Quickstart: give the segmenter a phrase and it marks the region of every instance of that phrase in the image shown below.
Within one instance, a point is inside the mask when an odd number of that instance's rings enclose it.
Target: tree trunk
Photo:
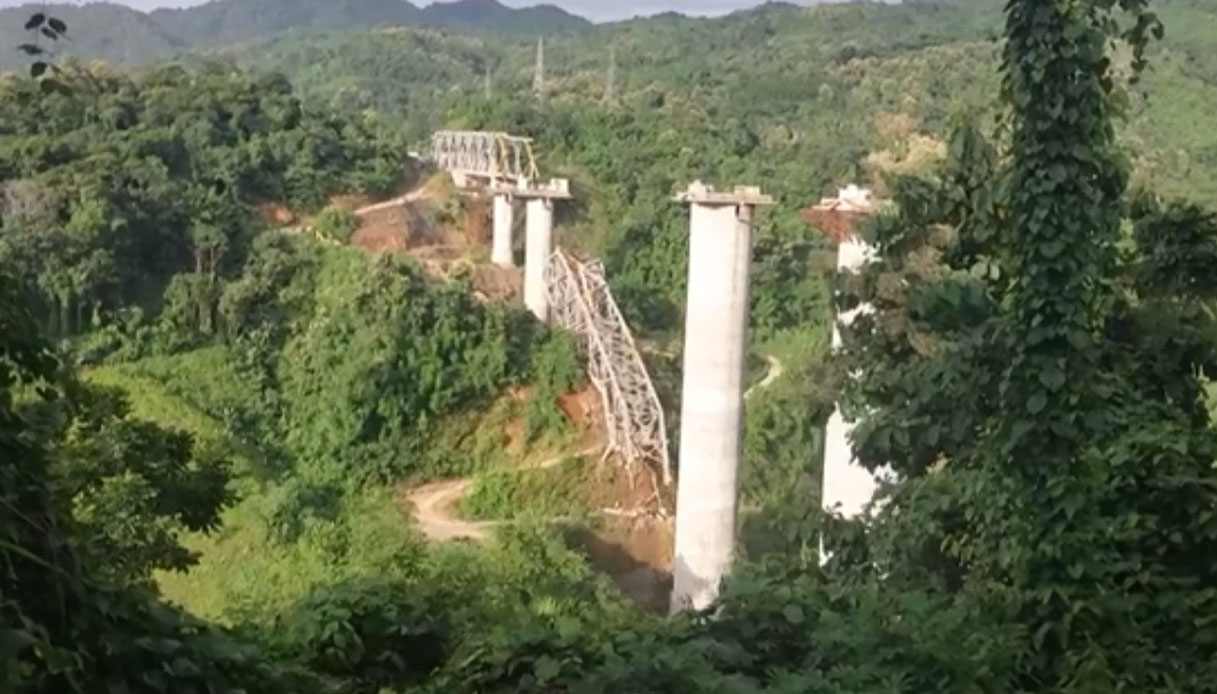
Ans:
[[[67,335],[68,327],[70,320],[70,310],[69,299],[65,296],[57,296],[56,300],[58,319],[58,324],[56,333],[56,337],[63,337]]]

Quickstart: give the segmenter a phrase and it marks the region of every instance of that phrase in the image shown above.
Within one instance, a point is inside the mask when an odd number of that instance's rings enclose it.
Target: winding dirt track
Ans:
[[[440,542],[465,539],[478,541],[486,539],[494,528],[510,521],[472,521],[459,518],[454,512],[454,508],[473,486],[474,478],[462,478],[429,483],[413,488],[403,495],[410,502],[412,513],[418,528],[429,541]],[[775,355],[765,355],[769,368],[764,379],[753,386],[744,395],[745,401],[757,392],[771,386],[784,373],[784,365]],[[583,458],[599,453],[601,448],[595,447],[577,452],[553,457],[519,470],[541,470],[554,467],[573,457]]]
[[[745,400],[750,399],[753,394],[769,387],[779,378],[784,374],[784,365],[777,357],[771,354],[766,354],[765,358],[768,364],[766,376],[761,381],[750,388],[744,395]]]
[[[467,478],[432,483],[412,489],[406,496],[412,505],[413,515],[419,529],[429,540],[438,542],[462,539],[471,539],[480,540],[486,537],[494,522],[478,522],[462,520],[453,514],[453,508],[457,502],[467,494],[474,481]]]
[[[431,541],[445,541],[461,539],[481,540],[486,538],[494,527],[502,525],[510,521],[473,521],[462,519],[455,515],[454,508],[473,486],[474,478],[462,478],[430,483],[415,488],[405,493],[405,498],[411,503],[414,519],[420,531]],[[572,458],[584,458],[601,452],[600,447],[593,447],[571,454],[565,454],[547,459],[537,464],[518,468],[519,471],[550,469]]]

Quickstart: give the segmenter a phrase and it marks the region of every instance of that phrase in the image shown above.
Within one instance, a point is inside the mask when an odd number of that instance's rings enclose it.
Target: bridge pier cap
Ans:
[[[526,200],[535,199],[568,200],[573,198],[568,179],[553,178],[543,184],[527,178],[521,178],[514,182],[495,182],[486,188],[487,192],[497,195],[508,195],[512,197]]]
[[[717,191],[714,187],[699,181],[694,181],[685,192],[679,193],[672,199],[688,204],[717,207],[726,206],[740,206],[753,207],[773,204],[773,200],[770,196],[763,194],[759,186],[737,186],[731,191]]]
[[[675,541],[674,580],[671,611],[708,608],[717,598],[721,582],[734,556],[745,363],[747,341],[752,210],[773,201],[756,187],[743,186],[721,192],[698,181],[674,199],[690,205],[690,248],[685,337]]]

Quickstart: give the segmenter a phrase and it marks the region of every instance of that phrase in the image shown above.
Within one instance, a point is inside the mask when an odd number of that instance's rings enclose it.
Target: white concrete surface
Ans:
[[[857,462],[849,437],[853,426],[845,421],[838,405],[826,424],[823,467],[822,504],[827,511],[838,511],[846,517],[854,517],[860,514],[873,497],[878,486],[877,478]],[[838,272],[857,272],[873,258],[874,250],[861,239],[855,237],[838,244]],[[843,346],[838,324],[850,325],[857,316],[870,310],[869,306],[864,304],[838,316],[833,328],[832,345],[835,351]],[[846,188],[839,199],[848,201]]]
[[[734,558],[745,361],[748,321],[752,206],[715,202],[700,203],[691,200],[691,233],[680,436],[680,454],[675,533],[674,582],[671,611],[708,608],[717,598],[721,582]]]
[[[513,246],[514,209],[512,197],[506,194],[495,194],[493,208],[493,225],[492,262],[503,267],[514,267]]]
[[[548,293],[545,280],[545,270],[551,255],[554,218],[554,203],[552,199],[538,198],[528,200],[526,204],[526,238],[524,284],[524,298],[526,307],[542,322],[547,322],[549,317],[549,308]]]

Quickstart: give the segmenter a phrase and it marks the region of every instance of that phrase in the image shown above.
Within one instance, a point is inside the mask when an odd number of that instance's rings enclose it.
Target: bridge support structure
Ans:
[[[510,256],[511,238],[510,231],[505,232],[507,240],[500,242],[499,211],[499,200],[503,197],[525,200],[526,213],[525,263],[524,274],[524,299],[526,307],[542,322],[549,322],[549,294],[546,281],[546,272],[553,250],[554,209],[557,201],[571,198],[569,181],[565,179],[553,179],[543,184],[537,184],[528,179],[523,179],[513,186],[492,186],[487,190],[495,195],[496,204],[494,253],[491,259],[500,264],[500,243],[504,244],[508,258]]]
[[[525,306],[542,322],[549,322],[549,307],[548,292],[545,280],[545,273],[552,251],[554,200],[549,198],[537,198],[526,201],[526,255],[525,262],[524,295]]]
[[[848,519],[862,514],[878,489],[879,478],[857,462],[850,438],[854,426],[846,420],[837,404],[825,427],[822,491],[821,496],[823,508],[829,512],[838,512]],[[841,274],[859,273],[872,259],[874,251],[857,233],[856,227],[860,220],[875,211],[878,205],[870,191],[852,185],[839,190],[837,198],[824,198],[815,206],[803,212],[804,218],[836,241],[838,250],[837,271]],[[857,316],[872,309],[864,304],[837,315],[833,326],[832,347],[835,352],[842,347],[841,326],[849,326]]]
[[[510,268],[515,267],[513,247],[514,217],[514,200],[510,191],[495,192],[493,200],[493,210],[492,262],[503,267]]]
[[[754,208],[773,203],[755,187],[739,187],[723,193],[697,182],[675,199],[690,204],[690,253],[686,316],[674,562],[674,581],[671,610],[704,609],[714,602],[734,555],[748,319],[750,297],[751,229]]]

